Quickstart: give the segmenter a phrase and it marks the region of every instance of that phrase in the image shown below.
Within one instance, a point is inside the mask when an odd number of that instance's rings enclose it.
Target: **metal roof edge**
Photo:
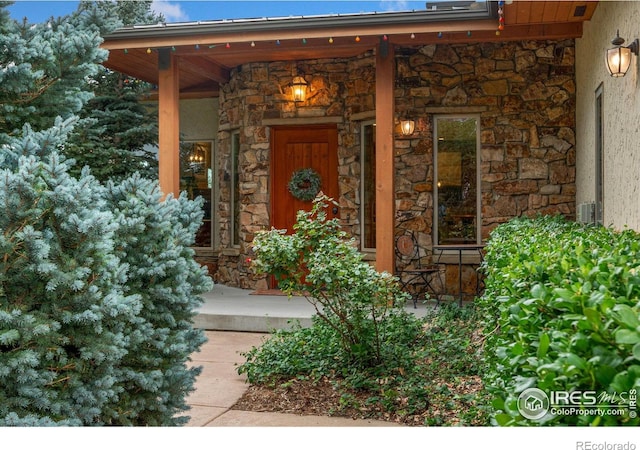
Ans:
[[[495,8],[491,7],[494,2],[487,2],[488,9],[456,11],[402,11],[342,14],[251,19],[226,19],[218,21],[203,21],[134,26],[119,29],[105,36],[105,41],[110,41],[135,38],[174,37],[205,34],[210,35],[220,34],[277,31],[288,32],[300,30],[332,28],[338,27],[364,27],[390,25],[408,25],[429,22],[442,22],[480,20],[496,17]]]

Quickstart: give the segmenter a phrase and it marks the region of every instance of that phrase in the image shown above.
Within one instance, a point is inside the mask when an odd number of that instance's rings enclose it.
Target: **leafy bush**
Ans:
[[[351,364],[363,367],[387,365],[394,361],[395,353],[392,330],[382,325],[392,316],[402,316],[407,314],[403,308],[408,296],[401,291],[396,278],[387,273],[379,273],[369,264],[364,262],[353,241],[341,230],[337,219],[327,220],[325,209],[332,200],[321,194],[314,201],[311,211],[299,211],[293,234],[287,235],[284,230],[273,230],[260,232],[255,236],[253,249],[256,255],[252,265],[257,273],[274,275],[282,291],[289,294],[302,292],[316,309],[317,315],[336,331],[341,345]]]
[[[195,307],[201,300],[197,295],[211,288],[210,280],[192,258],[191,244],[202,217],[199,205],[182,197],[161,202],[156,184],[135,177],[119,185],[103,186],[85,170],[79,179],[69,176],[69,163],[54,151],[64,134],[65,123],[58,121],[58,128],[36,133],[26,127],[24,138],[15,140],[0,153],[0,201],[4,211],[0,218],[0,397],[0,425],[171,425],[183,423],[187,418],[173,418],[185,409],[184,398],[193,388],[193,382],[198,370],[185,367],[190,355],[205,340],[202,331],[193,329],[192,322]]]
[[[290,294],[302,292],[317,309],[310,328],[295,327],[291,330],[276,330],[266,342],[244,354],[247,360],[238,369],[251,383],[268,385],[275,389],[284,389],[292,383],[316,382],[329,380],[340,393],[340,404],[334,406],[333,413],[357,415],[404,422],[413,425],[436,424],[487,424],[486,416],[478,400],[482,397],[478,375],[479,365],[476,317],[474,309],[442,306],[425,318],[419,318],[404,309],[407,298],[391,275],[378,273],[362,259],[353,242],[341,231],[336,220],[326,220],[325,209],[330,199],[320,195],[316,200],[310,212],[300,211],[292,236],[276,230],[259,233],[254,240],[255,259],[253,263],[257,272],[275,274],[281,289]]]
[[[632,231],[617,232],[608,228],[585,226],[557,218],[541,217],[534,219],[516,219],[495,229],[488,244],[483,269],[486,273],[486,291],[480,303],[485,323],[487,371],[484,382],[495,399],[494,421],[501,425],[570,424],[587,425],[639,425],[640,420],[632,414],[620,416],[607,415],[604,407],[602,415],[548,415],[537,421],[525,420],[517,410],[517,397],[525,388],[536,387],[547,393],[554,391],[590,391],[612,395],[632,392],[640,387],[640,235]]]

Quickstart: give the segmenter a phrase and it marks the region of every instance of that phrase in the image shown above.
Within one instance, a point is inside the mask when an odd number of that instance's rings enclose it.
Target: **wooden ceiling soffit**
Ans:
[[[230,71],[227,69],[207,59],[188,56],[182,56],[178,58],[178,65],[180,69],[214,81],[217,83],[225,83],[229,81],[230,75]]]

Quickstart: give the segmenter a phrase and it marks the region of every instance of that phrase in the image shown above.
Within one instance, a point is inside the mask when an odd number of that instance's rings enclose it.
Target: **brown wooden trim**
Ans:
[[[376,193],[376,268],[379,272],[386,271],[394,274],[394,236],[395,220],[394,175],[395,171],[394,156],[394,113],[395,109],[394,92],[395,66],[394,47],[386,41],[381,41],[376,51]]]
[[[158,90],[159,149],[158,157],[159,169],[159,184],[164,196],[171,194],[179,196],[179,170],[180,166],[179,155],[179,82],[178,67],[175,56],[169,52],[168,58],[169,66],[165,69],[159,69]]]

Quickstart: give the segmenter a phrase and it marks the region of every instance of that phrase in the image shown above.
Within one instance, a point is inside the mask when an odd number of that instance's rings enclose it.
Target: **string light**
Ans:
[[[302,39],[302,44],[305,45],[307,44],[307,39],[305,38]]]
[[[196,44],[195,47],[196,50],[199,50],[200,48],[199,44]]]
[[[277,40],[276,41],[276,45],[280,45],[281,43],[279,39]]]
[[[383,35],[383,40],[386,41],[388,40],[388,36],[386,35],[387,34]]]
[[[175,46],[172,46],[171,48],[172,52],[175,52],[176,50]]]
[[[225,47],[228,48],[230,48],[230,46],[231,48],[230,43],[227,42]]]
[[[471,31],[467,31],[467,36],[470,37],[472,36],[472,32]]]
[[[125,48],[123,51],[124,51],[124,54],[128,54],[128,49]]]
[[[411,33],[410,37],[411,39],[415,39],[415,37],[416,37],[414,33]]]
[[[332,37],[330,37],[328,41],[330,44],[333,44],[334,41]]]
[[[438,32],[437,36],[438,38],[442,38],[443,37],[443,33],[442,32]]]
[[[498,29],[499,31],[504,30],[504,25],[505,21],[504,16],[504,7],[505,3],[504,0],[500,0],[499,2],[498,0],[498,17],[499,15],[498,23],[499,21]],[[499,35],[499,33],[496,34]]]
[[[254,41],[252,41],[250,45],[251,47],[255,47],[256,45]]]
[[[151,53],[151,48],[147,48],[146,53],[149,54]]]
[[[356,36],[355,38],[355,42],[360,42],[360,40],[361,40],[359,36]]]

